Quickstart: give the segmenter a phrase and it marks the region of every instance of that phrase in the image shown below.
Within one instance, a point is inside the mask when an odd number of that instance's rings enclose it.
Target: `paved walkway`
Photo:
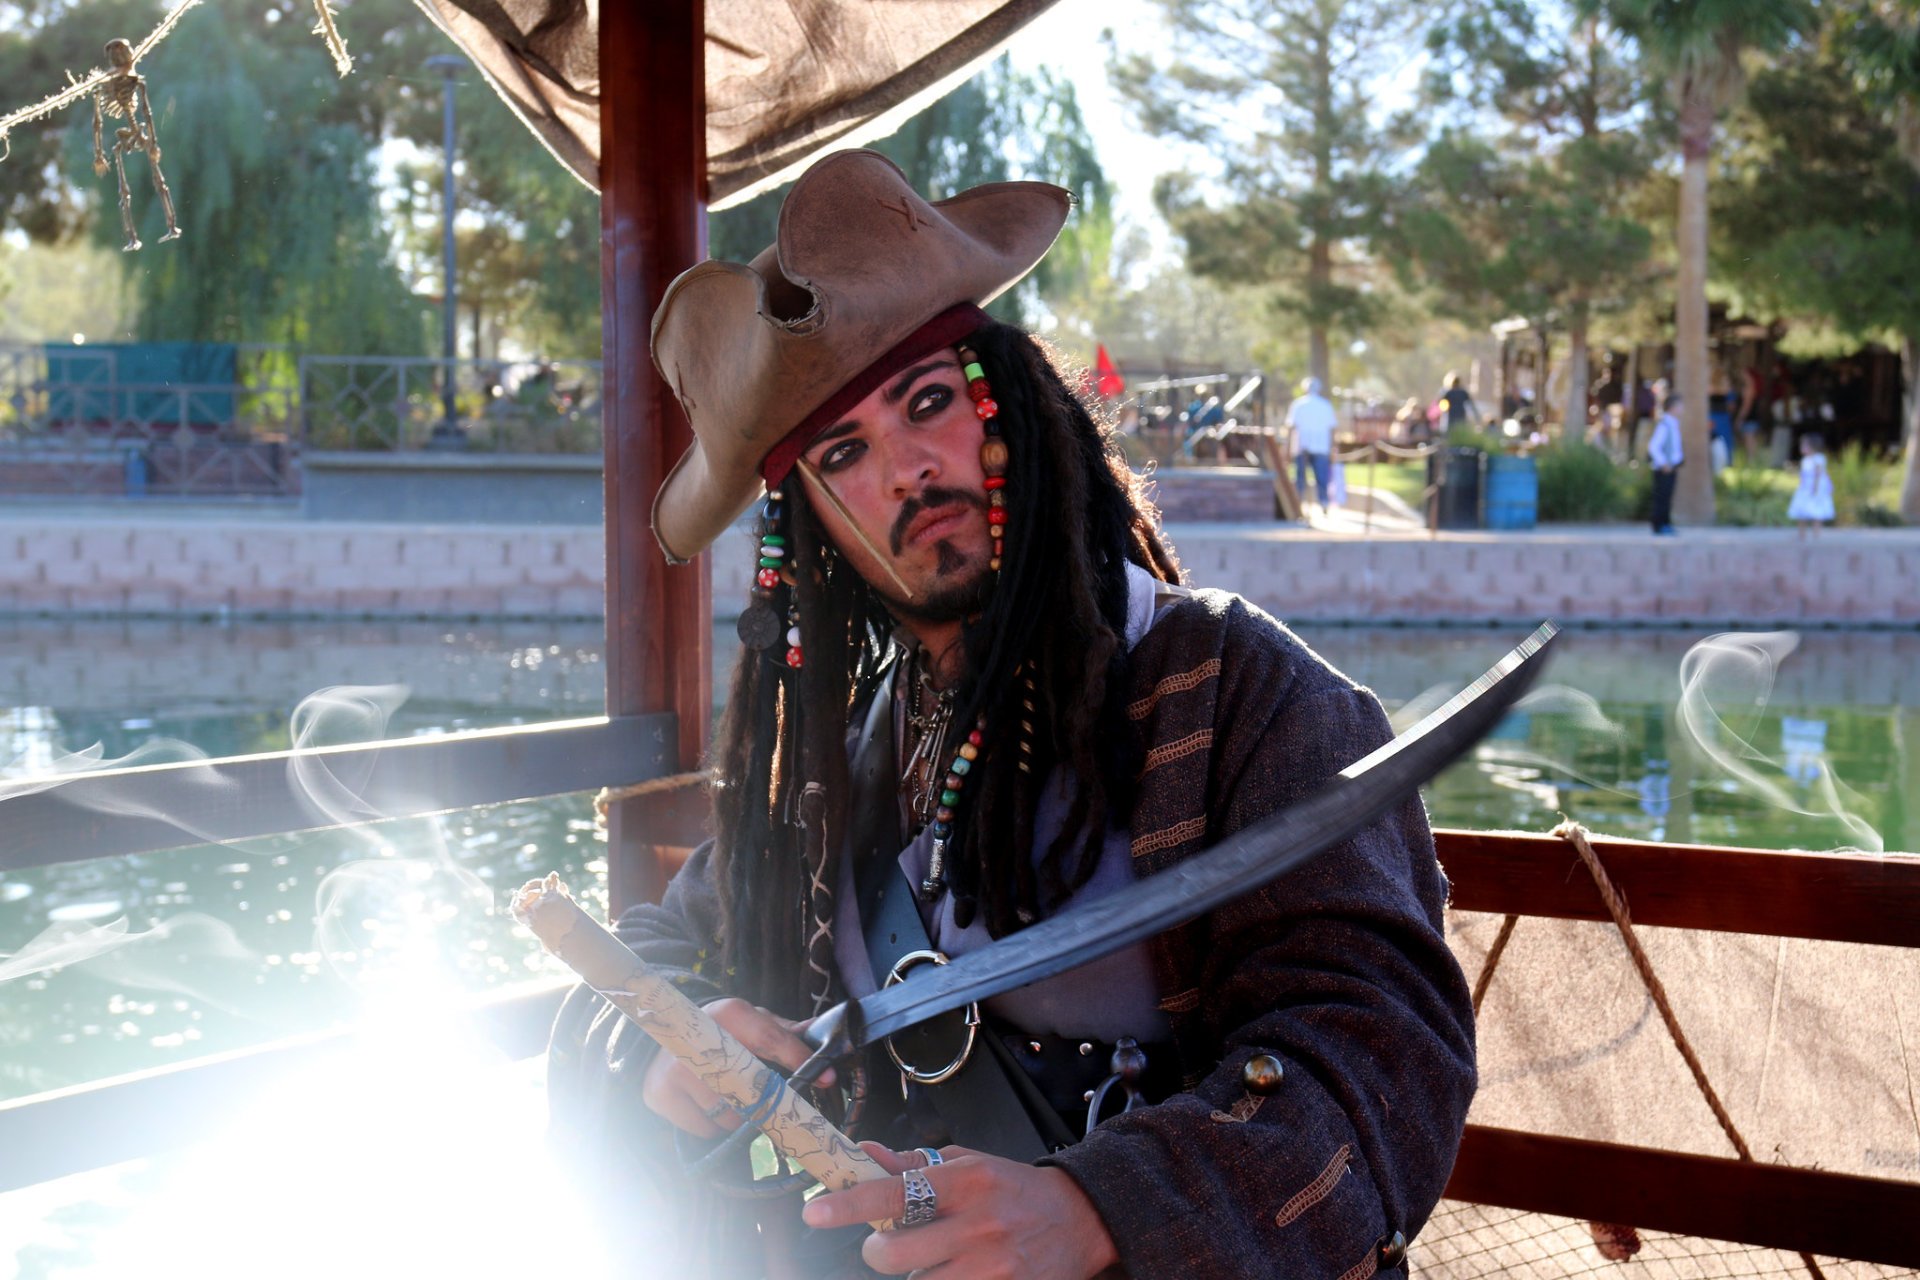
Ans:
[[[1592,624],[1920,626],[1920,529],[1830,530],[1804,543],[1793,529],[1684,529],[1676,538],[1656,538],[1638,525],[1554,525],[1526,532],[1464,531],[1433,535],[1403,520],[1377,519],[1370,534],[1353,514],[1334,512],[1319,526],[1248,523],[1177,523],[1166,530],[1195,584],[1234,589],[1287,620],[1386,623],[1515,623],[1544,618]],[[425,617],[470,616],[547,618],[599,616],[603,586],[603,534],[597,526],[419,525],[304,521],[286,507],[150,503],[139,506],[0,504],[0,613]],[[726,617],[746,595],[752,548],[744,531],[723,536],[714,565],[715,612]]]

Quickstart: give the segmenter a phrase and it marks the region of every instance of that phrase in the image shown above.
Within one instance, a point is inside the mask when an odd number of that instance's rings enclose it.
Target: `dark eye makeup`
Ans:
[[[907,415],[910,421],[918,423],[939,416],[953,403],[956,393],[954,388],[936,375],[915,389],[907,399]],[[845,469],[866,452],[867,446],[858,436],[850,436],[832,444],[823,452],[817,465],[823,473],[831,474]]]

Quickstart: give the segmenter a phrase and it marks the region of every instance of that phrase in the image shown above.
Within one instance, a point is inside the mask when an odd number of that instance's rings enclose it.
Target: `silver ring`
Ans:
[[[925,1172],[919,1169],[908,1169],[902,1175],[905,1195],[904,1210],[898,1224],[903,1228],[921,1226],[933,1221],[937,1211],[937,1195]]]
[[[928,1147],[914,1148],[927,1159],[927,1169],[944,1164],[944,1157],[935,1149]]]

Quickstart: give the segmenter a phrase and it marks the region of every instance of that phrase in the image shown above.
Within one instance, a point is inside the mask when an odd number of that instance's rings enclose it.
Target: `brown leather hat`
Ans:
[[[698,555],[752,503],[764,483],[778,483],[811,440],[906,363],[966,336],[986,320],[979,307],[1023,278],[1050,249],[1068,214],[1072,197],[1063,188],[1036,182],[989,183],[930,204],[912,189],[898,167],[875,151],[834,152],[811,167],[795,184],[780,212],[776,242],[747,265],[709,260],[685,272],[670,285],[653,319],[653,361],[690,419],[695,441],[662,485],[652,512],[655,533],[670,560]]]

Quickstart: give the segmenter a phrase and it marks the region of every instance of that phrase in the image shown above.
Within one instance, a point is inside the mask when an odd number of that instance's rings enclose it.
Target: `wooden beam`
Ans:
[[[202,1141],[247,1105],[299,1071],[317,1069],[342,1060],[359,1043],[350,1033],[329,1033],[296,1038],[16,1100],[0,1102],[0,1193],[133,1159],[144,1158]],[[478,1000],[464,1012],[466,1025],[512,1061],[544,1053],[550,1026],[571,983],[544,983],[505,991]]]
[[[576,720],[362,744],[76,774],[43,791],[0,799],[0,870],[13,870],[297,831],[326,829],[385,818],[400,818],[648,781],[665,774],[674,723],[669,715]]]
[[[1813,853],[1663,844],[1595,837],[1593,846],[1638,924],[1902,946],[1920,946],[1920,856],[1911,854]],[[1610,920],[1592,879],[1569,844],[1548,835],[1444,829],[1435,832],[1437,850],[1452,886],[1453,906],[1459,910],[1581,920]]]
[[[704,175],[704,15],[701,0],[652,0],[648,3],[608,3],[599,7],[599,82],[601,110],[603,373],[607,571],[607,704],[609,715],[668,713],[678,716],[674,770],[694,770],[703,757],[712,704],[710,574],[705,554],[687,566],[668,567],[652,535],[650,517],[655,491],[692,439],[683,415],[651,365],[649,336],[652,314],[672,279],[705,256]],[[642,814],[629,801],[609,806],[609,887],[613,912],[658,896],[664,885]]]
[[[1469,1125],[1445,1195],[1457,1200],[1799,1252],[1910,1267],[1920,1266],[1920,1184],[1650,1149]]]

